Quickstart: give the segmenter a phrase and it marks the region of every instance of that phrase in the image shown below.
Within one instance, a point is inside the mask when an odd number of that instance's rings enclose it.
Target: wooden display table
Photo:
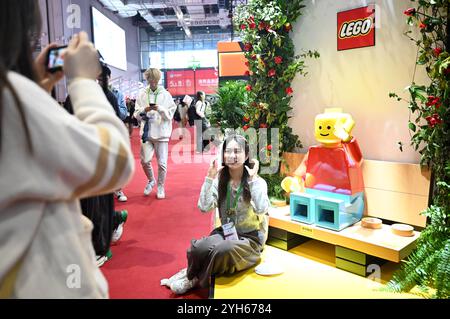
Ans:
[[[270,220],[269,221],[269,226],[307,237],[354,250],[373,256],[398,263],[410,253],[415,246],[415,243],[420,234],[416,230],[413,237],[402,237],[392,233],[389,225],[384,225],[379,229],[369,229],[361,227],[360,222],[341,231],[335,231],[290,220],[289,209],[288,205],[283,207],[273,207],[269,209]]]

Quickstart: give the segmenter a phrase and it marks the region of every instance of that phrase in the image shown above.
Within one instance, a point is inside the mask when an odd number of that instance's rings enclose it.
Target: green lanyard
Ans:
[[[159,89],[158,87],[154,93],[152,90],[152,92],[155,96],[154,103],[155,105],[157,101],[157,97],[159,93]],[[149,94],[147,94],[148,96],[148,104],[152,104],[150,102],[150,92],[151,90],[149,86],[147,93]]]
[[[242,182],[240,185],[237,191],[236,195],[234,199],[233,207],[231,209],[231,204],[230,206],[231,201],[230,196],[231,198],[231,183],[228,184],[227,195],[227,213],[230,215],[236,212],[237,204],[237,203],[242,192]]]

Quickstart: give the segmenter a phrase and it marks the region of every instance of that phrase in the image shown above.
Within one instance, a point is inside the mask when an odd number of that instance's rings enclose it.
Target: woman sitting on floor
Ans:
[[[187,252],[188,267],[170,278],[161,280],[161,284],[170,287],[175,294],[182,294],[195,287],[207,288],[211,275],[231,274],[251,267],[260,261],[260,256],[267,238],[269,201],[267,193],[267,185],[264,179],[257,175],[259,164],[257,160],[249,160],[249,145],[245,138],[239,135],[234,135],[227,138],[223,144],[222,150],[224,166],[216,167],[216,159],[211,163],[208,173],[201,190],[198,206],[202,212],[209,212],[217,207],[222,225],[211,232],[209,236],[198,240],[193,240]]]

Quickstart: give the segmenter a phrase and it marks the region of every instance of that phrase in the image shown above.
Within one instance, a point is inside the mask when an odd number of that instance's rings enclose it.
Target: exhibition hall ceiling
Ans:
[[[149,27],[149,32],[159,32],[179,30],[184,31],[189,38],[191,30],[200,29],[210,29],[219,28],[225,30],[231,28],[231,18],[233,10],[237,5],[246,3],[246,0],[98,0],[103,6],[112,11],[121,17],[133,17],[135,23],[141,27]]]

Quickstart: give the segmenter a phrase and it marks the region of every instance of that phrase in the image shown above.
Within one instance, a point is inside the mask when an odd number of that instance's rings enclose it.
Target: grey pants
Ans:
[[[145,143],[141,143],[141,149],[140,154],[141,164],[146,175],[149,181],[155,181],[155,179],[151,163],[153,158],[155,152],[156,154],[158,166],[158,186],[164,186],[165,181],[167,172],[168,150],[168,142],[161,142],[149,140]]]
[[[196,277],[199,279],[199,286],[204,288],[209,286],[209,280],[211,275],[232,274],[239,271],[250,268],[260,261],[260,256],[263,246],[259,243],[258,238],[257,231],[245,234],[239,234],[240,240],[225,240],[223,234],[222,228],[220,227],[212,231],[209,236],[198,240],[192,240],[191,245],[187,252],[188,265],[187,272],[187,276],[190,280]]]

